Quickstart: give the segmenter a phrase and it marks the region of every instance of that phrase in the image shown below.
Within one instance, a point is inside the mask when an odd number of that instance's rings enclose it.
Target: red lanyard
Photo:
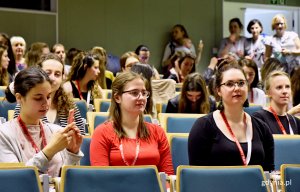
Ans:
[[[239,142],[235,136],[230,126],[224,113],[224,111],[221,111],[220,113],[224,121],[224,124],[225,122],[227,128],[235,142],[239,150],[240,154],[242,160],[244,165],[248,165],[247,164],[246,158],[244,152]],[[246,116],[244,112],[244,123],[246,126]]]
[[[286,135],[287,134],[285,129],[280,120],[278,117],[278,116],[274,109],[270,106],[269,108],[272,113],[274,116],[283,134]]]
[[[33,139],[29,133],[27,127],[26,127],[19,114],[18,119],[18,120],[23,132],[27,139],[31,144],[34,149],[35,149],[35,150],[37,154],[40,150],[37,146]],[[44,131],[42,123],[40,121],[40,135],[42,138],[42,145],[41,149],[43,149],[47,144]]]
[[[135,165],[136,162],[139,154],[140,146],[140,142],[138,138],[136,141],[136,150],[135,150],[136,152],[135,157],[131,165],[133,165],[131,166]],[[130,166],[130,165],[125,158],[124,153],[123,145],[122,138],[120,142],[121,142],[119,149],[120,149],[122,159],[124,163],[128,166]]]
[[[78,89],[79,95],[81,100],[83,100],[83,98],[80,87],[78,80],[76,80],[76,82]]]

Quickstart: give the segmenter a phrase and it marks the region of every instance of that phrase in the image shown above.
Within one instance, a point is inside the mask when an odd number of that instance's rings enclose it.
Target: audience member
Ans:
[[[25,56],[25,62],[27,66],[27,67],[34,66],[35,66],[40,59],[43,54],[47,54],[50,53],[49,47],[46,43],[42,42],[34,42],[36,43],[32,43],[27,52]]]
[[[23,37],[19,36],[14,36],[10,38],[11,46],[12,44],[12,49],[13,51],[16,64],[16,67],[18,71],[23,70],[25,67],[26,69],[25,59],[26,43]]]
[[[130,71],[130,68],[135,64],[139,62],[139,58],[137,54],[131,51],[124,53],[120,58],[120,63],[121,69],[123,72],[126,71]]]
[[[98,58],[99,56],[99,65],[100,73],[98,78],[98,82],[101,87],[101,88],[106,89],[111,89],[111,85],[114,79],[114,76],[112,72],[107,70],[106,71],[107,59],[107,54],[105,49],[101,47],[95,46],[91,51],[91,52],[93,55],[97,55]]]
[[[73,61],[72,67],[70,72],[67,78],[67,82],[64,84],[64,88],[69,95],[75,98],[79,98],[81,100],[85,100],[89,106],[93,106],[93,99],[102,97],[102,90],[97,81],[100,72],[99,67],[99,59],[97,56],[81,52],[77,54]]]
[[[253,116],[257,117],[266,123],[270,129],[272,134],[291,134],[291,135],[300,133],[300,120],[292,115],[287,113],[289,104],[291,99],[291,83],[288,74],[282,71],[272,71],[267,77],[265,83],[265,87],[266,93],[270,99],[270,106],[263,109],[259,111],[254,113]]]
[[[0,45],[6,46],[7,47],[7,51],[9,59],[8,72],[9,73],[11,78],[14,78],[16,74],[17,71],[16,64],[11,43],[8,35],[4,33],[0,33]]]
[[[221,41],[218,57],[223,57],[229,54],[233,55],[237,60],[243,57],[244,57],[244,53],[245,49],[244,47],[246,40],[247,39],[243,36],[241,36],[241,32],[243,29],[243,25],[240,20],[239,18],[234,18],[229,21],[229,26],[230,36],[225,38]]]
[[[84,122],[81,117],[79,109],[76,106],[72,98],[68,96],[62,87],[63,78],[64,72],[64,66],[61,60],[57,55],[51,53],[42,56],[40,61],[37,64],[37,66],[41,67],[48,75],[51,81],[52,81],[51,86],[52,91],[50,97],[51,95],[51,103],[45,117],[42,118],[43,123],[51,123],[56,124],[63,127],[66,127],[68,123],[67,121],[69,117],[69,111],[74,108],[74,120],[77,126],[83,135],[85,132],[85,126]],[[15,119],[19,115],[21,105],[17,104],[14,115]],[[14,102],[13,97],[11,102]]]
[[[261,23],[258,19],[252,19],[248,24],[247,29],[248,33],[252,34],[252,36],[251,38],[247,38],[245,46],[245,52],[246,56],[244,56],[248,59],[252,59],[256,64],[259,70],[257,71],[260,71],[260,69],[264,63],[265,45],[264,43],[265,41],[264,37],[261,34],[263,30],[263,27]],[[257,74],[258,76],[260,75],[258,74]]]
[[[118,75],[112,85],[112,93],[111,106],[109,112],[110,120],[100,125],[96,128],[91,140],[90,153],[91,166],[117,166],[150,165],[156,165],[159,172],[164,172],[170,175],[174,174],[171,157],[170,149],[166,135],[162,128],[155,124],[144,122],[143,114],[150,92],[146,88],[146,81],[141,75],[131,72],[123,72]]]
[[[8,83],[12,81],[12,78],[8,72],[8,68],[10,59],[9,59],[7,51],[7,47],[2,45],[0,45],[0,56],[1,60],[0,65],[1,63],[0,76],[0,86],[7,86],[10,84]]]
[[[163,57],[162,62],[162,68],[164,76],[164,77],[168,77],[168,72],[170,68],[172,68],[171,58],[175,53],[175,48],[180,45],[179,41],[180,39],[185,38],[189,38],[187,31],[184,26],[180,24],[175,24],[177,25],[174,25],[171,32],[170,39],[169,43],[167,44],[165,48]],[[193,43],[190,48],[193,55],[196,55],[196,53]]]
[[[265,171],[270,171],[274,169],[274,144],[273,137],[267,125],[262,121],[247,114],[243,109],[243,105],[247,99],[248,87],[246,77],[241,67],[235,64],[227,64],[217,70],[215,79],[216,91],[221,98],[221,100],[217,110],[207,115],[196,120],[190,132],[188,142],[188,147],[189,161],[190,165],[211,166],[223,166],[246,165],[261,165]]]
[[[193,70],[195,63],[195,57],[192,55],[183,53],[183,55],[178,57],[175,61],[174,67],[170,69],[170,75],[168,78],[176,81],[176,83],[182,83],[185,77],[189,74],[193,72]],[[175,69],[178,68],[177,70]],[[179,67],[176,67],[177,66]]]
[[[193,73],[191,74],[190,74],[184,79],[181,91],[181,94],[176,96],[175,98],[169,100],[166,109],[166,113],[194,113],[205,114],[213,111],[216,110],[216,105],[214,101],[210,98],[207,90],[205,82],[202,76],[198,73]]]
[[[151,66],[149,62],[150,58],[150,52],[149,48],[145,45],[140,45],[136,48],[135,52],[138,56],[140,61],[140,63],[144,64],[148,64],[152,67],[153,73],[153,79],[160,79],[159,73],[158,72],[156,68],[152,65]]]
[[[282,64],[284,64],[284,69],[289,75],[295,67],[299,67],[300,63],[300,40],[298,34],[292,31],[286,31],[287,27],[287,23],[286,19],[283,15],[279,14],[278,14],[273,17],[272,22],[272,30],[275,30],[275,34],[271,37],[267,39],[266,44],[265,42],[266,46],[265,58],[266,60],[272,56],[272,53],[275,58],[279,59]]]
[[[80,149],[82,141],[82,137],[79,130],[74,123],[69,124],[64,128],[53,124],[40,122],[40,118],[45,116],[50,106],[50,96],[52,91],[51,86],[51,81],[46,72],[36,67],[30,67],[19,72],[15,79],[14,88],[16,99],[21,106],[20,115],[16,118],[5,123],[0,128],[0,162],[10,163],[23,162],[29,166],[36,166],[40,173],[47,173],[53,177],[58,177],[60,173],[60,170],[63,165],[71,165],[78,164],[83,155]]]
[[[248,90],[248,101],[253,104],[257,105],[266,106],[266,99],[267,99],[265,94],[264,91],[258,88],[259,79],[258,75],[259,76],[258,68],[255,62],[251,59],[241,59],[242,60],[239,60],[240,67],[241,65],[243,69],[245,74],[246,74],[246,78],[248,82],[249,87]]]
[[[283,71],[284,70],[284,66],[278,59],[274,58],[269,58],[268,61],[267,59],[261,69],[261,80],[264,86],[265,82],[265,81],[267,77],[272,71],[279,70]]]
[[[64,45],[57,43],[58,44],[54,44],[52,47],[51,52],[55,54],[59,57],[62,62],[64,66],[64,71],[65,69],[64,73],[66,77],[67,76],[70,70],[71,66],[69,65],[65,65],[66,63],[66,54]]]

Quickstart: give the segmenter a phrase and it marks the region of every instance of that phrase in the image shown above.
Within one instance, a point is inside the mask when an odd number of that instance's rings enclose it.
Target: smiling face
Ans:
[[[287,27],[286,25],[286,21],[284,17],[279,15],[278,15],[274,17],[272,21],[272,29],[275,30],[276,35],[281,36],[282,36],[284,32]]]
[[[63,65],[59,61],[52,59],[51,59],[44,61],[42,64],[42,68],[48,75],[52,82],[52,91],[55,92],[58,90],[62,83],[63,79]]]
[[[116,104],[117,103],[118,103],[120,107],[122,115],[123,114],[129,114],[138,115],[144,112],[147,102],[147,97],[143,95],[142,91],[146,91],[145,83],[141,78],[137,78],[130,81],[124,86],[124,90],[122,94],[120,95],[115,95]],[[140,92],[139,93],[138,95],[132,94],[136,92]],[[129,92],[127,91],[132,91],[130,90],[136,90],[133,92]]]
[[[271,104],[273,102],[277,104],[278,105],[288,105],[289,101],[290,103],[291,89],[291,85],[290,80],[287,76],[283,75],[280,75],[272,77],[268,80],[270,86],[267,92],[271,100]]]
[[[217,90],[218,95],[222,98],[223,104],[229,106],[238,105],[243,106],[243,105],[247,98],[247,94],[248,90],[247,83],[243,84],[245,85],[239,84],[243,86],[239,86],[237,82],[243,82],[247,81],[242,71],[238,69],[232,68],[222,73],[223,77],[220,85],[221,85]],[[231,84],[227,82],[231,82],[235,84],[231,87],[227,85]]]

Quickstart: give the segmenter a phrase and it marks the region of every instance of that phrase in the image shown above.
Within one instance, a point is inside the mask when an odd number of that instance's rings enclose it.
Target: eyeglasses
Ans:
[[[278,23],[275,23],[276,26],[283,25],[285,24],[281,22]]]
[[[136,89],[132,90],[124,91],[121,93],[128,93],[132,96],[136,98],[137,98],[141,95],[146,98],[148,98],[150,96],[150,92],[146,90],[141,90]]]
[[[231,89],[235,87],[236,85],[240,88],[244,87],[247,83],[247,81],[245,80],[241,80],[237,81],[228,81],[219,85],[220,88],[223,84],[224,85],[229,88]]]

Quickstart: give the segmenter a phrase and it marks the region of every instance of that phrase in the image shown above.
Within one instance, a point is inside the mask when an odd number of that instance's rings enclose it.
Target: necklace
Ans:
[[[21,128],[24,134],[27,139],[31,144],[34,149],[35,149],[35,150],[37,154],[40,150],[29,133],[29,132],[26,126],[19,115],[18,118],[17,118]],[[44,131],[43,127],[42,122],[39,123],[40,127],[40,136],[42,139],[42,144],[41,149],[43,149],[47,144]]]
[[[131,165],[131,166],[135,165],[136,162],[138,158],[140,147],[140,140],[138,139],[136,139],[136,146],[135,153],[135,157]],[[130,165],[125,158],[124,154],[123,143],[121,138],[119,149],[120,149],[121,156],[124,163],[128,166],[130,166]]]

